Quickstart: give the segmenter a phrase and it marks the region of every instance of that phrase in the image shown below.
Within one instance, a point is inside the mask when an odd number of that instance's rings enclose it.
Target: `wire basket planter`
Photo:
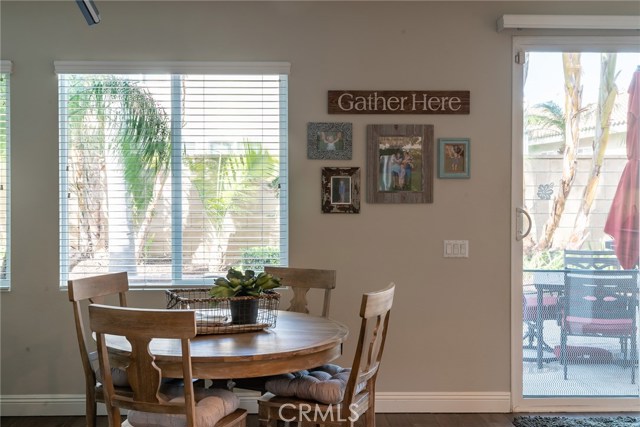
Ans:
[[[280,297],[279,293],[272,291],[265,292],[259,296],[244,296],[223,298],[211,297],[209,293],[210,288],[195,288],[191,289],[169,289],[165,291],[167,300],[167,309],[191,309],[196,311],[197,334],[223,334],[255,331],[275,327],[277,318]]]

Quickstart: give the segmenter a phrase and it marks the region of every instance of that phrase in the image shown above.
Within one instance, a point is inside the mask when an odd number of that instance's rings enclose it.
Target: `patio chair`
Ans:
[[[638,302],[638,272],[623,270],[570,270],[566,272],[565,287],[565,293],[562,300],[560,362],[564,368],[564,380],[568,378],[568,338],[572,336],[583,336],[607,338],[619,339],[623,358],[622,365],[631,369],[631,383],[635,385],[635,370],[638,356],[637,349],[637,334],[636,313]]]
[[[158,427],[182,426],[191,427],[246,427],[246,411],[238,408],[240,399],[230,391],[222,389],[194,389],[192,374],[190,343],[197,333],[195,310],[165,310],[135,309],[91,304],[89,308],[90,328],[95,332],[101,369],[104,374],[104,398],[111,427],[153,426]],[[155,363],[155,357],[148,351],[151,340],[156,338],[180,340],[182,377],[184,381],[180,384],[163,383],[162,369]],[[120,362],[127,366],[132,392],[124,393],[114,386],[108,350],[105,338],[105,334],[124,336],[131,345],[130,357]],[[127,420],[121,423],[119,408],[128,409]]]
[[[620,264],[613,250],[564,250],[564,261],[565,269],[573,269],[580,270],[584,269],[591,270],[620,270],[621,268]]]
[[[280,421],[300,422],[304,425],[317,424],[324,426],[353,426],[358,419],[362,417],[364,427],[375,427],[375,385],[386,338],[391,308],[393,303],[395,286],[392,282],[385,290],[363,294],[360,311],[361,326],[354,358],[350,369],[343,369],[335,365],[329,365],[311,371],[304,375],[296,375],[290,374],[267,382],[266,387],[269,392],[258,399],[258,416],[260,425],[264,427],[277,427]]]
[[[117,300],[121,306],[126,306],[126,293],[129,288],[127,272],[114,273],[77,279],[68,281],[68,296],[73,306],[76,332],[85,379],[85,399],[86,423],[88,427],[96,427],[97,402],[104,402],[103,388],[101,382],[97,352],[90,349],[94,348],[92,339],[87,334],[88,323],[83,318],[83,306],[92,303],[104,303],[110,297]],[[118,370],[112,373],[116,386],[128,388],[128,381],[126,372]]]
[[[328,317],[330,308],[331,292],[336,286],[336,270],[281,267],[274,267],[266,266],[264,271],[282,279],[281,280],[282,285],[290,288],[293,294],[289,307],[285,310],[289,311],[303,313],[310,313],[308,305],[307,295],[309,291],[314,290],[322,291],[323,295],[323,302],[320,313],[324,317]],[[265,385],[266,381],[272,377],[257,377],[255,378],[246,378],[230,380],[227,384],[228,389],[237,388],[248,390],[258,391],[262,394],[266,393]],[[220,387],[224,385],[219,381],[214,381],[214,386]]]

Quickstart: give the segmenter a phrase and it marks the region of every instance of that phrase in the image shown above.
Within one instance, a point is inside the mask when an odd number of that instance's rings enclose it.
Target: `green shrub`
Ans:
[[[523,269],[531,269],[560,270],[564,268],[564,250],[545,250],[547,251],[537,252],[530,256],[523,259]]]
[[[279,248],[270,246],[266,247],[258,246],[260,247],[251,247],[244,251],[242,255],[241,268],[245,270],[263,271],[265,265],[276,265],[280,264],[280,252]]]

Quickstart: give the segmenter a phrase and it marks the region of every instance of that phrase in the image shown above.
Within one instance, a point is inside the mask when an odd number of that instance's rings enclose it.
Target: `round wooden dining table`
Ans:
[[[340,322],[327,318],[285,311],[279,311],[276,326],[259,331],[225,334],[197,335],[191,342],[191,358],[194,377],[211,379],[246,378],[280,374],[319,366],[337,359],[342,353],[342,346],[348,335],[348,328]],[[155,363],[161,368],[163,377],[181,378],[182,374],[181,344],[179,340],[163,339],[155,339],[150,342],[149,350],[155,357]],[[113,365],[125,365],[131,348],[129,342],[122,336],[106,335],[106,342]]]

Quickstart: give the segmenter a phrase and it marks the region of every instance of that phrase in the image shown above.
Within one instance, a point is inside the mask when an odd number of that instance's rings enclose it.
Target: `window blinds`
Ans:
[[[212,277],[225,274],[229,267],[261,269],[267,264],[286,264],[288,247],[287,129],[288,63],[130,63],[56,62],[60,96],[60,191],[61,285],[71,278],[116,271],[128,271],[132,286],[171,286],[185,284],[212,285]]]
[[[0,62],[0,289],[10,289],[10,283],[10,178],[9,169],[10,165],[9,158],[10,131],[9,118],[10,114],[9,101],[9,80],[12,69],[12,63],[4,60]]]

